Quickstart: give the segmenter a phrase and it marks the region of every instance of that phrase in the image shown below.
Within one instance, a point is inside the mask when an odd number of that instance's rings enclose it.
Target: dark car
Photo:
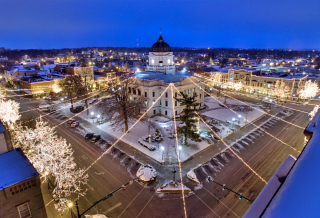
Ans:
[[[91,142],[96,142],[102,137],[99,135],[93,134],[92,139],[91,137]]]
[[[74,113],[78,113],[84,110],[84,107],[82,106],[78,106],[74,108],[72,108],[74,109],[70,108],[70,112]]]
[[[97,100],[93,100],[93,101],[88,104],[94,104],[98,101]]]
[[[85,135],[85,139],[91,139],[93,137],[94,133],[88,133]]]

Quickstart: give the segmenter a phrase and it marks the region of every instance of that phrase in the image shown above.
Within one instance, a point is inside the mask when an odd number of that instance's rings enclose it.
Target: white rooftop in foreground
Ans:
[[[320,166],[320,110],[319,110],[307,127],[305,131],[306,136],[312,136],[288,174],[286,179],[280,187],[267,207],[261,217],[275,218],[282,217],[280,218],[295,217],[320,217],[320,209],[319,205],[320,199],[320,190],[319,186],[320,182],[320,172],[319,174]],[[249,212],[253,208],[249,208]],[[261,196],[259,196],[256,200]]]

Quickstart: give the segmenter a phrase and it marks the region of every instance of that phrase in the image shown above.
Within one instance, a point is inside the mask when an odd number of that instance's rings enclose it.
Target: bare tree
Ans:
[[[81,77],[82,79],[85,94],[89,93],[88,92],[89,84],[93,82],[94,80],[94,78],[93,67],[92,67],[82,66],[84,67],[76,68],[75,69],[75,75],[77,75]],[[85,103],[87,111],[87,115],[89,115],[88,104],[87,98],[86,100],[85,98]]]
[[[73,101],[75,97],[83,94],[85,90],[82,83],[82,79],[81,77],[76,75],[71,75],[73,76],[66,76],[65,79],[61,80],[60,80],[58,84],[64,94],[67,95],[70,100],[71,104],[71,108],[73,109]]]
[[[116,128],[120,128],[124,126],[125,131],[127,131],[129,127],[129,122],[138,119],[140,116],[142,109],[144,109],[146,104],[145,103],[146,100],[137,89],[137,86],[133,82],[134,78],[130,78],[125,80],[123,78],[121,82],[115,87],[110,90],[111,97],[107,98],[103,101],[98,106],[102,112],[109,118],[112,127]]]

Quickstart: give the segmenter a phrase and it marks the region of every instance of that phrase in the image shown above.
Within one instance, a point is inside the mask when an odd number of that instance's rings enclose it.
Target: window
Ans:
[[[167,111],[165,111],[165,115],[167,115]]]
[[[153,104],[155,104],[155,100],[153,100]]]
[[[188,89],[188,94],[192,93],[191,92],[191,89]]]
[[[202,95],[201,93],[199,96],[199,99],[201,99]]]
[[[165,96],[167,99],[168,97],[168,93],[166,91]]]
[[[175,92],[175,96],[177,99],[177,92]]]
[[[31,217],[31,214],[28,203],[25,203],[17,207],[19,215],[20,218],[26,218]]]
[[[136,90],[134,88],[132,89],[134,96],[136,94]]]
[[[155,92],[154,91],[152,95],[153,95],[154,98],[155,96]]]
[[[159,109],[159,113],[161,114],[161,109]]]
[[[147,92],[145,92],[145,97],[147,97]]]
[[[169,65],[171,61],[169,60],[171,59],[168,59],[168,63]]]
[[[168,101],[165,101],[165,106],[168,106]]]
[[[139,88],[138,91],[138,95],[141,96],[141,92]]]
[[[147,106],[148,102],[146,100],[145,102],[145,106]]]
[[[195,92],[195,88],[193,88],[193,92]]]
[[[162,67],[163,65],[163,61],[159,61],[159,66]]]
[[[130,99],[131,102],[132,100],[132,96],[131,95],[129,99]]]
[[[177,106],[177,101],[175,101],[175,106]]]
[[[131,93],[131,87],[129,87],[129,93]]]
[[[177,115],[177,111],[175,111],[175,115]]]
[[[152,58],[151,63],[154,64],[154,59],[153,60]]]
[[[156,114],[156,110],[153,110],[153,114],[155,115]]]

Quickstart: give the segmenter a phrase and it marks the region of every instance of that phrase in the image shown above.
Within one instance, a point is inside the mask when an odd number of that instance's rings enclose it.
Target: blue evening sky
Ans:
[[[0,0],[0,47],[13,48],[45,48],[122,46],[137,47],[137,38],[140,47],[150,47],[157,39],[161,27],[164,39],[170,46],[187,47],[264,48],[315,49],[320,49],[320,0],[170,0],[85,0]]]

